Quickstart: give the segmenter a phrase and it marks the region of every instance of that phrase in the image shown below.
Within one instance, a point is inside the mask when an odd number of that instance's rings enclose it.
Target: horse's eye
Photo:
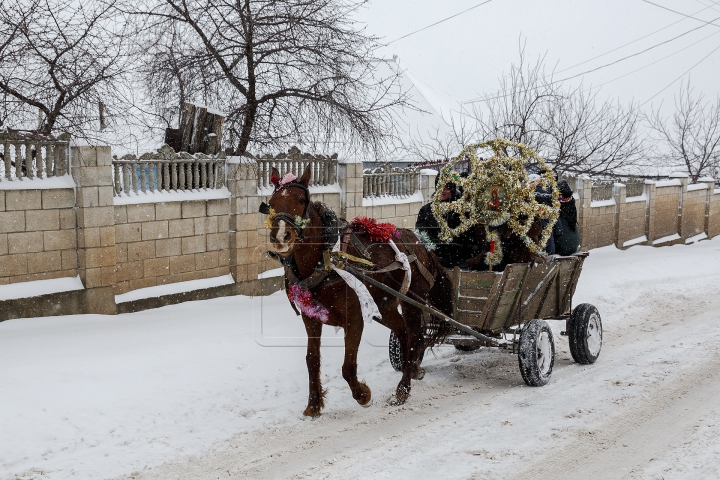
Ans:
[[[303,205],[307,204],[307,200],[303,199],[302,199],[298,202],[302,205]]]

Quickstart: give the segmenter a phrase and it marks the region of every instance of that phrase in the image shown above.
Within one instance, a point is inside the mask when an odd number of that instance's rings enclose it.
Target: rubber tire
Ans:
[[[599,356],[602,346],[602,324],[599,312],[595,306],[586,303],[579,305],[573,309],[572,313],[567,325],[567,333],[569,340],[570,351],[573,359],[578,364],[586,365],[594,363]],[[599,325],[599,340],[600,346],[594,353],[588,344],[588,332],[593,318]]]
[[[519,351],[518,358],[521,375],[526,384],[533,387],[542,386],[549,382],[554,364],[555,350],[554,339],[549,325],[544,320],[534,319],[525,325],[520,334],[519,341]],[[546,334],[550,348],[550,363],[545,372],[541,371],[539,364],[538,345],[538,341],[544,333]]]
[[[480,347],[479,345],[475,346],[461,345],[455,345],[455,349],[461,351],[466,352],[470,352],[478,350]]]
[[[403,361],[401,348],[400,347],[399,340],[395,334],[391,330],[389,340],[389,358],[391,365],[395,371],[402,371],[402,361]],[[424,350],[420,356],[419,363],[421,364],[424,357]]]

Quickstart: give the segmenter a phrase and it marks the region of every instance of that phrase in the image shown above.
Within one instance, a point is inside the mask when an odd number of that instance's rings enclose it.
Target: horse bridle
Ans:
[[[302,221],[300,226],[296,223],[296,219],[298,216],[283,212],[276,212],[273,217],[273,222],[275,219],[284,220],[287,224],[298,232],[298,238],[301,240],[305,238],[305,230],[309,223],[310,194],[308,188],[300,183],[294,181],[282,185],[276,189],[274,193],[293,187],[301,188],[305,194],[305,206],[303,214],[300,217]],[[271,214],[269,205],[264,202],[259,206],[259,212],[265,214]]]

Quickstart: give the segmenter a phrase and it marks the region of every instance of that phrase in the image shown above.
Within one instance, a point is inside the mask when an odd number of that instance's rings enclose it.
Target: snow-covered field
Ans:
[[[425,355],[426,377],[414,384],[410,401],[400,408],[386,405],[399,378],[387,361],[387,330],[376,324],[367,327],[360,352],[359,372],[373,390],[374,404],[368,408],[357,406],[341,376],[342,334],[326,328],[322,376],[329,392],[323,417],[306,421],[301,414],[307,399],[304,328],[282,293],[263,298],[234,297],[182,304],[118,317],[92,315],[13,320],[0,323],[0,479],[62,478],[183,479],[212,478],[720,478],[720,259],[720,239],[664,248],[636,247],[623,252],[610,247],[590,252],[574,301],[594,303],[601,312],[605,333],[603,350],[597,364],[582,367],[571,361],[566,338],[559,335],[564,322],[552,322],[558,350],[552,381],[545,387],[529,388],[521,381],[516,356],[488,349],[466,354],[445,346]]]

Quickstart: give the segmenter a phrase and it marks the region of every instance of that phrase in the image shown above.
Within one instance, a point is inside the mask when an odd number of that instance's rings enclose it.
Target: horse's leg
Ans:
[[[308,404],[302,415],[315,417],[320,415],[321,411],[324,407],[324,400],[325,392],[322,388],[320,373],[320,366],[321,362],[320,349],[321,342],[322,324],[307,318],[303,314],[303,320],[306,330],[308,338],[306,361],[309,379],[309,393]]]
[[[408,336],[408,349],[410,353],[410,374],[412,379],[420,380],[424,377],[425,371],[420,365],[420,359],[423,352],[424,341],[423,336],[422,320],[423,312],[415,307],[406,304],[402,304],[403,316],[405,323]]]
[[[404,312],[405,304],[401,304],[403,309],[403,316],[398,312],[396,305],[382,312],[384,323],[396,334],[400,346],[402,359],[402,377],[396,389],[395,399],[390,402],[394,405],[400,405],[404,404],[409,396],[411,388],[411,382],[417,357],[417,349],[411,351],[409,334],[404,317]]]
[[[357,377],[357,356],[364,326],[363,319],[356,315],[348,318],[345,330],[345,354],[342,369],[343,378],[347,381],[352,393],[353,397],[360,405],[364,406],[368,405],[371,399],[371,389],[364,383],[359,381]]]

